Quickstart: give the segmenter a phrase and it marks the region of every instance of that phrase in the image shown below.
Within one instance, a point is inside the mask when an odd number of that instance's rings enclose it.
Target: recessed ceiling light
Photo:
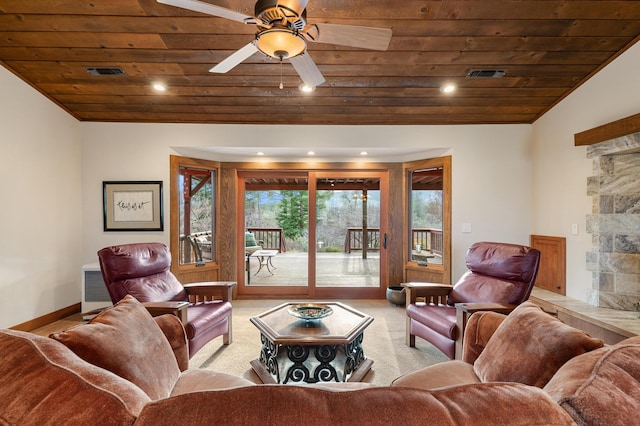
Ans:
[[[315,87],[306,85],[305,83],[301,83],[299,86],[299,90],[300,90],[303,92],[307,93],[311,92],[315,90]]]
[[[264,152],[257,152],[256,155],[261,156],[265,155],[264,154]]]
[[[451,93],[455,91],[456,89],[456,85],[452,83],[445,83],[442,87],[441,85],[440,91],[443,93]]]
[[[365,156],[369,154],[367,153],[369,152],[364,151],[360,152],[360,154],[361,156]]]
[[[315,152],[313,151],[309,151],[307,154],[310,156],[314,156],[315,154]]]
[[[166,87],[163,83],[157,82],[156,82],[152,84],[153,89],[157,91],[162,92],[166,91],[167,88]]]

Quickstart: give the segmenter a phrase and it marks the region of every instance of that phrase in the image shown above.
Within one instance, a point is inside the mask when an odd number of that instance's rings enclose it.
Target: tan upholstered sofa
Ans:
[[[135,299],[128,297],[87,324],[47,337],[16,331],[0,329],[0,424],[137,424],[170,425],[211,424],[367,424],[474,424],[559,424],[574,424],[574,419],[583,419],[580,406],[607,416],[607,424],[632,423],[638,418],[620,416],[638,412],[639,340],[574,356],[572,369],[555,373],[547,387],[555,381],[566,385],[549,389],[518,383],[478,382],[434,390],[419,389],[420,382],[399,386],[371,387],[256,385],[242,378],[204,370],[185,369],[188,357],[184,332],[178,319],[168,315],[153,319]],[[600,372],[611,372],[610,363],[626,373],[628,378],[617,372],[607,375]]]

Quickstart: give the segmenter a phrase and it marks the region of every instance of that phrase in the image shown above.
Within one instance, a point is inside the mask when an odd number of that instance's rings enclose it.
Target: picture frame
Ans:
[[[162,181],[103,181],[103,226],[105,232],[118,231],[163,231],[163,204]]]

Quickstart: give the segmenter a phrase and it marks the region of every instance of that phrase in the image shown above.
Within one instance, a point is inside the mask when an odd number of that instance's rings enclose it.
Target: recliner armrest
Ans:
[[[220,299],[224,301],[232,301],[233,289],[237,284],[236,282],[199,282],[197,283],[184,284],[185,291],[191,296],[204,298],[204,300]]]
[[[434,283],[410,282],[401,284],[406,288],[406,304],[408,305],[416,302],[416,298],[425,298],[425,303],[446,303],[447,297],[453,288],[450,284]]]
[[[166,314],[170,314],[174,315],[179,318],[183,325],[187,323],[187,308],[189,303],[185,301],[168,301],[164,302],[143,302],[143,305],[151,315],[155,317]]]
[[[518,306],[514,304],[508,304],[488,302],[466,302],[464,303],[456,303],[455,306],[458,311],[462,311],[470,315],[475,312],[484,311],[491,311],[500,313],[507,314],[514,310]]]

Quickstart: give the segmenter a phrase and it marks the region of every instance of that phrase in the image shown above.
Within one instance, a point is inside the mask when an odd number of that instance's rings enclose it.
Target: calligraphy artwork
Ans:
[[[104,181],[103,186],[104,224],[104,231],[163,231],[162,185],[162,181]]]
[[[113,215],[114,222],[129,222],[134,221],[149,222],[153,221],[153,205],[152,203],[153,191],[114,191],[113,198],[114,198],[113,205],[114,210]]]

